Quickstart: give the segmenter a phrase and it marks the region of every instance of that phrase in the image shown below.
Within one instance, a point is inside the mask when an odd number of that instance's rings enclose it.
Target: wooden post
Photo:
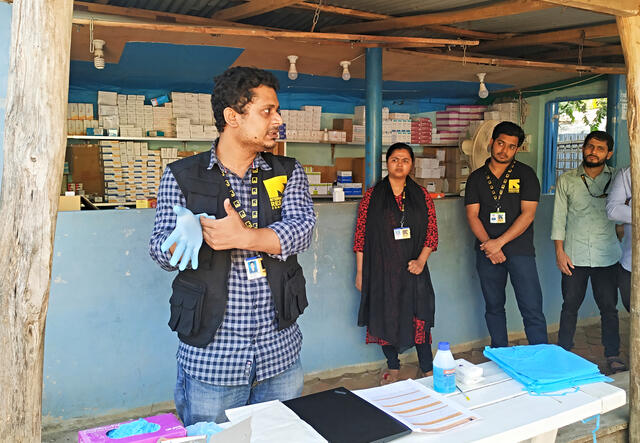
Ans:
[[[634,225],[632,243],[632,267],[630,329],[630,349],[629,353],[630,363],[629,398],[630,409],[629,432],[629,441],[634,442],[640,441],[640,229],[637,223],[640,219],[640,51],[640,16],[631,17],[617,17],[620,38],[627,69],[628,123],[632,190],[632,219]]]
[[[42,390],[44,335],[50,282],[53,246],[66,140],[66,108],[68,96],[69,70],[73,0],[15,0],[12,7],[11,41],[4,140],[4,163],[0,200],[0,353],[0,442],[35,442],[41,440]]]

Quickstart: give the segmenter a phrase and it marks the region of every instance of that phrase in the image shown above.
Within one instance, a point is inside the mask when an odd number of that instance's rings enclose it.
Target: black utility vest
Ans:
[[[188,269],[179,272],[172,285],[170,328],[177,332],[180,341],[196,347],[206,347],[212,340],[223,319],[228,299],[228,278],[231,266],[230,250],[215,251],[203,242],[198,255],[199,265],[197,270]],[[171,163],[169,167],[186,199],[186,207],[195,214],[204,213],[221,218],[225,217],[224,200],[230,198],[228,188],[217,165],[208,170],[212,152],[209,151]],[[262,252],[263,263],[265,267],[275,309],[278,331],[292,325],[307,306],[305,281],[302,270],[294,254],[282,262]],[[258,173],[259,227],[265,227],[281,219],[281,204],[285,184],[280,186],[265,186],[265,181],[272,179],[269,183],[283,183],[290,177],[295,165],[295,159],[262,152],[262,157],[272,169],[267,171],[260,168]]]

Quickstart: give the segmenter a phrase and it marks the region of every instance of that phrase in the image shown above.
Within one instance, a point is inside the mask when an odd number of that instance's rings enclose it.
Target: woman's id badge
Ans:
[[[490,215],[490,223],[493,224],[502,224],[506,223],[506,213],[504,212],[491,212]]]
[[[245,259],[245,266],[248,280],[252,280],[257,279],[262,277],[266,277],[266,269],[263,267],[262,258],[262,257],[258,256]]]
[[[404,227],[402,228],[395,228],[394,231],[394,236],[395,240],[411,239],[410,227]]]

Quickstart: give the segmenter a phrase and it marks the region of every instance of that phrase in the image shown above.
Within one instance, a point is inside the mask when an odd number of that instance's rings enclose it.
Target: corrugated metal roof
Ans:
[[[475,21],[466,22],[465,24],[471,29],[479,31],[505,33],[511,32],[520,33],[539,32],[543,31],[576,27],[583,25],[598,24],[606,22],[615,22],[615,18],[606,14],[602,14],[571,8],[558,7],[515,15]]]

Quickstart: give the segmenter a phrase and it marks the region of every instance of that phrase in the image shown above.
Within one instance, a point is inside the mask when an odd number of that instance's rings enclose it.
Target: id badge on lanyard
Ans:
[[[504,212],[500,212],[498,209],[498,211],[490,213],[490,223],[493,224],[502,224],[506,223],[506,213]]]
[[[248,280],[254,280],[262,277],[266,277],[266,270],[263,266],[262,257],[258,256],[247,258],[244,261]]]

